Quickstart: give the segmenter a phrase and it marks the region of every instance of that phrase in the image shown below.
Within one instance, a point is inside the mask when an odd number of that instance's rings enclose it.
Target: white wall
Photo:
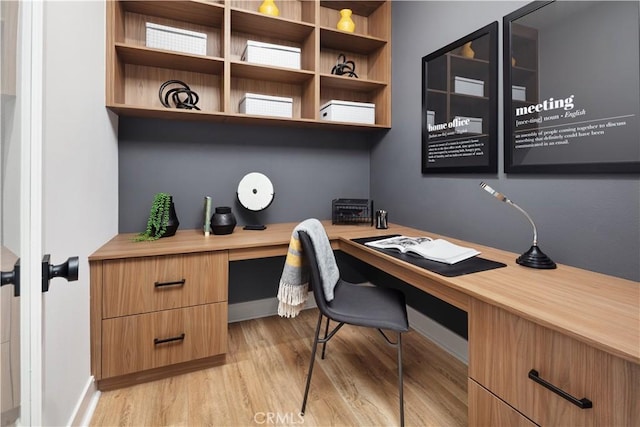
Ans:
[[[80,273],[78,282],[68,282],[60,278],[52,280],[49,292],[43,295],[43,424],[50,426],[71,424],[90,380],[89,291],[89,266],[86,257],[117,233],[118,192],[117,155],[117,121],[105,108],[105,1],[45,1],[43,164],[43,249],[52,255],[52,262],[58,264],[73,256],[80,256]]]

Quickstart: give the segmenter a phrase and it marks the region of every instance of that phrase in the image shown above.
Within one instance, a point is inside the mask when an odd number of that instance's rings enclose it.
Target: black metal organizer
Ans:
[[[332,200],[332,224],[336,225],[355,224],[368,224],[372,226],[374,225],[374,215],[373,200],[365,199],[357,199],[339,198]]]

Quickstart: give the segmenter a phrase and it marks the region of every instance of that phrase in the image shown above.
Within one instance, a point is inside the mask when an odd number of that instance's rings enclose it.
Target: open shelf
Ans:
[[[369,54],[383,47],[387,44],[387,40],[374,37],[358,35],[344,32],[330,28],[321,28],[320,31],[321,43],[321,47],[339,50],[347,50],[351,52],[362,54]]]
[[[149,66],[210,74],[222,74],[224,65],[223,59],[204,56],[185,54],[177,52],[128,45],[117,43],[115,46],[117,55],[123,63]]]
[[[260,0],[227,0],[215,2],[201,0],[179,1],[142,1],[116,0],[107,2],[107,44],[106,105],[119,115],[182,120],[282,124],[364,130],[391,127],[391,0],[373,1],[344,1],[294,0],[277,3],[281,14],[276,17],[259,13]],[[146,23],[168,26],[184,31],[194,31],[206,35],[206,51],[201,55],[148,47],[146,43]],[[240,60],[248,40],[299,48],[301,69],[251,63]],[[374,124],[326,122],[320,119],[320,106],[329,99],[375,103],[376,119]],[[293,118],[245,115],[238,112],[238,102],[246,92],[277,96],[287,96],[293,98]],[[198,94],[200,111],[163,108],[158,96],[158,91],[163,82],[174,79],[183,81]],[[358,79],[330,74],[338,54],[343,53],[356,63]],[[352,8],[356,29],[353,33],[336,30],[335,26],[342,8]]]
[[[233,31],[267,35],[270,37],[300,42],[306,39],[314,30],[314,26],[309,24],[293,21],[293,20],[265,15],[256,12],[252,12],[236,9],[231,9],[231,24]]]
[[[206,26],[214,25],[214,23],[222,23],[224,16],[224,6],[220,4],[204,1],[193,0],[191,1],[149,1],[145,0],[135,1],[127,1],[119,2],[125,11],[135,13],[163,18]]]
[[[150,118],[156,118],[170,120],[201,122],[208,122],[257,125],[267,125],[293,127],[326,128],[359,131],[365,131],[379,129],[386,129],[386,126],[362,124],[358,123],[336,122],[324,121],[312,119],[289,119],[278,117],[257,116],[235,113],[219,113],[174,109],[154,108],[142,107],[119,103],[115,103],[107,106],[111,111],[118,115],[133,117]]]
[[[300,83],[314,79],[314,73],[302,70],[295,70],[287,68],[266,66],[239,61],[233,61],[231,64],[231,72],[232,76],[236,77],[254,79],[259,79],[265,81],[284,83]]]

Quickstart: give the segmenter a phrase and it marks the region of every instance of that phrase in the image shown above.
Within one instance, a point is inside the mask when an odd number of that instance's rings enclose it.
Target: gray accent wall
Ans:
[[[293,222],[310,217],[331,219],[331,199],[340,197],[369,198],[369,154],[371,133],[347,132],[268,126],[252,126],[129,118],[121,117],[119,128],[119,179],[120,195],[119,224],[120,232],[144,231],[154,193],[165,192],[172,194],[181,229],[202,228],[204,220],[204,196],[211,196],[213,206],[230,206],[240,226],[250,223],[262,223]],[[248,172],[262,172],[272,181],[275,192],[274,202],[265,210],[256,214],[245,210],[237,202],[236,191],[239,182]]]
[[[247,126],[226,124],[183,122],[121,117],[119,125],[119,232],[139,232],[145,229],[149,210],[155,193],[166,192],[172,194],[181,229],[202,229],[204,218],[204,195],[212,196],[213,206],[231,206],[240,227],[246,224],[289,222],[296,222],[306,218],[331,219],[331,199],[342,197],[369,198],[369,154],[371,142],[375,135],[369,132],[344,132],[271,126]],[[229,303],[235,303],[275,297],[284,261],[283,257],[231,262],[229,276]],[[237,202],[236,191],[238,183],[245,174],[253,171],[264,173],[272,181],[275,191],[274,201],[266,210],[256,214],[244,210]]]
[[[538,228],[540,246],[554,261],[590,270],[634,280],[640,280],[640,178],[636,175],[541,175],[505,174],[503,166],[503,113],[502,90],[500,85],[498,117],[499,174],[447,174],[426,176],[421,174],[421,57],[496,20],[500,23],[499,52],[502,52],[502,18],[528,2],[445,2],[399,1],[393,3],[393,69],[393,127],[371,150],[371,193],[378,206],[387,209],[392,220],[419,228],[519,253],[528,249],[532,240],[531,227],[523,215],[508,205],[501,203],[479,188],[480,181],[484,181],[516,202],[532,216]],[[502,81],[502,55],[499,59],[499,81]]]

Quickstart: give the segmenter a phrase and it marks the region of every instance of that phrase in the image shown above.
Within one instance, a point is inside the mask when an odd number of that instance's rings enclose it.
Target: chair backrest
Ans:
[[[313,291],[314,297],[318,308],[323,315],[328,316],[330,310],[327,303],[325,295],[315,250],[313,243],[307,233],[303,231],[299,231],[298,234],[305,256],[309,264],[310,270],[310,285]]]

